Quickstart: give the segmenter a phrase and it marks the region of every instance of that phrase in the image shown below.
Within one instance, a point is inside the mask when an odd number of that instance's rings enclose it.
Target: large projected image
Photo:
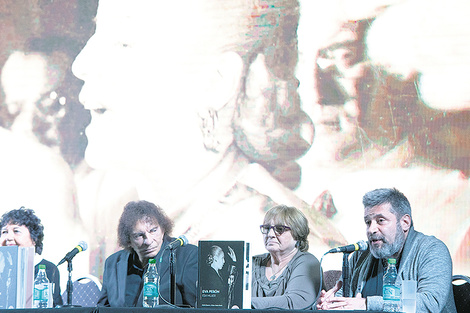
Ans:
[[[44,258],[56,263],[81,240],[87,241],[90,248],[74,260],[74,275],[92,274],[101,278],[105,258],[117,250],[117,223],[126,202],[140,199],[159,204],[175,223],[173,236],[185,235],[192,244],[202,240],[239,240],[252,242],[253,254],[265,252],[259,227],[267,210],[276,204],[295,206],[307,216],[310,226],[310,251],[319,258],[330,248],[366,239],[362,197],[368,190],[395,186],[410,199],[414,229],[445,241],[453,259],[454,273],[470,275],[470,96],[466,69],[470,69],[470,5],[463,1],[405,1],[217,0],[158,1],[111,0],[67,1],[3,1],[0,9],[3,28],[0,44],[1,88],[0,139],[3,143],[0,213],[24,206],[34,210],[45,226]],[[325,265],[325,269],[342,267],[336,261]],[[65,265],[60,278],[67,279]]]

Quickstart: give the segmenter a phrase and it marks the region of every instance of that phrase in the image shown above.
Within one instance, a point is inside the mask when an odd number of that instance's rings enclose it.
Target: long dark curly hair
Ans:
[[[173,223],[165,213],[162,208],[150,202],[143,200],[139,201],[132,201],[126,204],[123,212],[120,218],[118,226],[118,242],[120,246],[128,250],[131,250],[131,244],[130,237],[135,225],[140,221],[156,222],[162,229],[165,235],[166,236],[171,234],[173,227]]]

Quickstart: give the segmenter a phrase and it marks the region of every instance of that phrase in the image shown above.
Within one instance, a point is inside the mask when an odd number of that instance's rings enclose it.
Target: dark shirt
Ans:
[[[138,262],[138,255],[134,252],[129,255],[128,268],[127,274],[126,285],[125,305],[128,307],[135,307],[139,298],[141,291],[143,287],[143,279],[144,269],[140,266],[140,262]]]
[[[204,298],[204,306],[212,308],[228,309],[228,284],[227,279],[222,278],[218,272],[209,265],[204,265],[205,269],[204,274],[205,279],[201,283],[201,289],[211,291],[210,296]],[[219,271],[222,272],[222,270]]]
[[[369,296],[382,296],[383,290],[383,276],[384,272],[382,264],[378,259],[372,266],[368,275],[368,277],[364,285],[362,292],[362,297],[365,298]]]
[[[369,296],[383,296],[383,277],[386,271],[388,264],[385,259],[378,260],[374,258],[367,278],[362,291],[362,297],[365,298]],[[398,258],[396,266],[398,271],[400,258]]]

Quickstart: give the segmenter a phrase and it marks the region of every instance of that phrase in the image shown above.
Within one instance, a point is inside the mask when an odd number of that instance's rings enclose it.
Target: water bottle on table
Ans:
[[[49,295],[50,291],[49,289],[50,285],[46,273],[45,269],[45,265],[41,264],[39,266],[39,270],[34,282],[33,297],[33,308],[46,308],[51,307],[49,304]]]
[[[149,262],[147,271],[144,275],[143,296],[143,307],[147,307],[152,308],[158,306],[159,302],[159,276],[156,267],[156,263],[155,259],[150,259]]]
[[[396,266],[396,259],[388,259],[388,267],[384,275],[383,280],[383,289],[384,311],[387,312],[401,312],[401,292],[400,287],[397,283],[397,275],[398,277]]]

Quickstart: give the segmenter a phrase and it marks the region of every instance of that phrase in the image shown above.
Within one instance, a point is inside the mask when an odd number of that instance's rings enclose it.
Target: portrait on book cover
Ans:
[[[198,303],[198,307],[209,308],[222,308],[227,309],[235,307],[242,308],[243,277],[244,261],[244,242],[240,241],[199,241],[199,256]]]

